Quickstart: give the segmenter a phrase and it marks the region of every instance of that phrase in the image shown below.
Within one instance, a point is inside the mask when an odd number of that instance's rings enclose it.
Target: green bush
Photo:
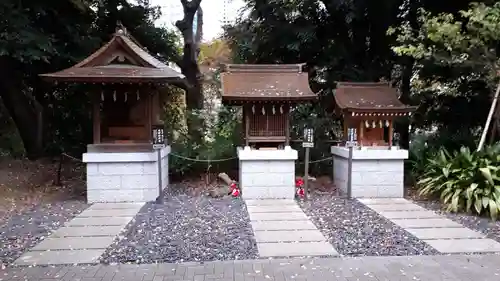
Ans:
[[[463,211],[475,213],[481,215],[489,214],[494,221],[497,217],[500,209],[500,144],[492,146],[486,148],[480,152],[471,152],[469,148],[463,147],[458,151],[450,153],[445,149],[441,149],[433,158],[429,159],[424,172],[418,182],[419,191],[421,195],[437,195],[446,207],[448,211],[455,212]]]

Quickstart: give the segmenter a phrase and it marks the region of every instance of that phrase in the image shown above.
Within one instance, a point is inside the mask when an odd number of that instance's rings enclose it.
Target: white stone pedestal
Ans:
[[[87,176],[87,200],[89,203],[100,202],[146,202],[155,200],[159,196],[158,183],[158,176],[157,151],[146,151],[144,152],[89,152],[83,154],[83,160],[86,164]],[[161,150],[162,166],[162,180],[163,190],[169,185],[168,169],[168,155],[170,152],[170,145]]]
[[[293,199],[295,195],[295,162],[298,157],[297,151],[288,146],[283,150],[252,150],[249,146],[238,150],[238,154],[240,167],[240,183],[243,199]]]
[[[408,158],[408,151],[395,148],[382,147],[372,148],[368,147],[366,148],[353,148],[352,173],[352,197],[359,198],[398,198],[404,196],[404,160]],[[331,152],[333,156],[334,183],[345,195],[347,192],[348,166],[349,149],[345,147],[331,147]]]

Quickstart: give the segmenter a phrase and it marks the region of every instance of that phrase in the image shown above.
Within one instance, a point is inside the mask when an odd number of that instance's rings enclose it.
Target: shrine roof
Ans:
[[[221,74],[222,92],[222,97],[224,101],[237,101],[241,102],[248,101],[306,101],[316,99],[317,95],[311,91],[309,84],[308,73],[302,71],[303,64],[226,64],[225,71]]]
[[[397,89],[390,87],[389,83],[379,82],[338,82],[335,92],[335,100],[337,107],[342,110],[353,111],[376,112],[390,111],[391,112],[410,112],[415,110],[415,107],[404,105],[399,99]]]
[[[91,55],[82,61],[71,67],[57,72],[39,75],[45,79],[64,82],[114,83],[141,83],[145,82],[156,83],[174,83],[183,82],[185,76],[178,72],[156,58],[146,51],[132,36],[128,34],[125,28],[121,27],[113,36],[112,39]]]

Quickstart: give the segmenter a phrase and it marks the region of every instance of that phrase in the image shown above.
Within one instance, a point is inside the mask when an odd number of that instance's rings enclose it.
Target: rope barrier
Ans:
[[[172,153],[169,154],[169,155],[182,159],[191,161],[196,162],[203,162],[207,163],[218,162],[230,161],[231,160],[237,159],[236,155],[235,157],[220,159],[196,159],[183,156]]]
[[[61,153],[63,154],[61,155],[76,161],[78,162],[82,162],[82,160],[78,158],[72,156],[65,153]]]
[[[328,160],[332,160],[333,156],[331,156],[329,157],[317,160],[311,161],[309,161],[309,164],[317,163],[322,162]],[[305,164],[305,161],[301,162],[298,163],[300,164]]]
[[[176,154],[171,152],[169,155],[182,159],[195,162],[211,163],[216,162],[221,162],[230,161],[236,159],[237,159],[237,155],[229,158],[217,159],[199,159],[191,158],[179,155]],[[329,157],[313,161],[309,161],[310,164],[322,162],[328,160],[332,160],[332,156]],[[82,160],[78,158],[72,156],[65,153],[62,153],[62,155],[78,162],[82,162]],[[302,161],[297,164],[303,164],[306,162]]]

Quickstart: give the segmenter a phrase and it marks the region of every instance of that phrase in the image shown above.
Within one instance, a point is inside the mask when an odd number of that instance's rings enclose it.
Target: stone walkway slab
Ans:
[[[144,204],[145,203],[95,203],[86,210],[101,210],[120,209],[135,209],[140,210]]]
[[[275,213],[276,212],[268,213],[256,213],[250,212],[249,215],[251,221],[299,221],[308,220],[308,217],[302,212],[297,212]]]
[[[106,249],[114,241],[114,237],[65,237],[61,238],[47,238],[32,248],[32,251],[57,250],[63,250],[86,249]]]
[[[59,229],[52,234],[51,237],[93,237],[106,236],[110,236],[114,237],[124,229],[121,225],[119,226],[78,226],[64,227]]]
[[[83,250],[61,251],[39,251],[29,252],[20,257],[15,263],[17,265],[48,265],[53,264],[57,265],[70,264],[77,264],[86,263],[88,264],[97,263],[99,258],[105,251],[105,249],[101,249],[99,250]]]
[[[406,199],[400,198],[398,200],[392,199],[359,199],[359,201],[366,205],[395,224],[403,228],[408,232],[417,238],[422,240],[438,251],[445,254],[460,253],[483,253],[500,252],[500,243],[488,238],[483,234],[467,228],[462,225],[443,216],[419,206]]]
[[[500,243],[497,242],[491,239],[441,239],[437,240],[423,240],[437,250],[442,253],[481,253],[496,252],[500,252]],[[499,278],[500,281],[500,275]]]
[[[415,228],[413,229],[405,229],[409,232],[420,239],[426,240],[433,239],[458,239],[479,238],[484,238],[484,235],[478,232],[471,230],[467,228]]]
[[[88,209],[79,214],[79,217],[132,217],[136,215],[138,211],[136,207],[132,209],[105,209],[101,210],[95,209]]]
[[[245,200],[245,204],[248,206],[292,206],[296,205],[296,204],[295,200],[287,199],[263,199],[261,200]]]
[[[35,265],[33,264],[43,265],[85,263],[97,263],[99,258],[114,241],[116,236],[122,232],[124,227],[128,224],[142,207],[143,203],[98,203],[93,205],[60,228],[20,257],[13,263],[17,265]]]
[[[299,206],[295,205],[284,205],[280,206],[247,206],[247,210],[251,213],[272,213],[276,212],[280,213],[285,212],[302,212],[302,210]]]
[[[310,221],[254,221],[250,223],[255,231],[263,231],[284,230],[317,230],[316,226]]]
[[[298,230],[294,231],[254,231],[255,238],[257,243],[266,243],[289,242],[312,242],[325,241],[325,237],[317,230]]]
[[[294,200],[265,200],[246,200],[247,208],[257,244],[258,251],[260,257],[281,257],[304,256],[322,256],[326,255],[335,256],[339,254],[305,214]]]
[[[400,203],[396,204],[389,204],[385,205],[381,204],[370,205],[366,204],[364,204],[368,206],[372,209],[378,212],[385,211],[425,211],[426,209],[422,207],[415,204],[410,203],[408,204],[403,204]]]
[[[422,211],[381,211],[378,213],[389,219],[415,219],[434,218],[441,218],[441,216],[432,211],[424,210]]]
[[[113,220],[108,217],[80,217],[78,216],[66,224],[66,226],[120,226],[124,227],[130,222],[133,217],[113,217]]]
[[[331,244],[323,241],[324,242],[313,242],[291,243],[258,243],[257,245],[260,257],[288,257],[311,256],[321,256],[338,255],[337,253]]]
[[[432,218],[430,219],[393,219],[392,222],[403,228],[444,228],[442,227],[451,228],[462,228],[462,225],[451,220],[444,218]]]
[[[362,199],[357,199],[361,202],[366,205],[378,205],[397,204],[407,204],[409,203],[406,199],[402,198],[360,198]]]

